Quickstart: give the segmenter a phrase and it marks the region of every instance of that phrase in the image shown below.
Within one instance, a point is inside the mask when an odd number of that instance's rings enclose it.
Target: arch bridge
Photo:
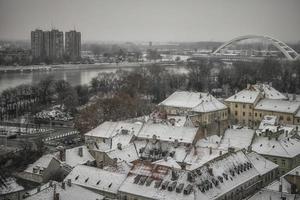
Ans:
[[[249,39],[261,39],[267,41],[268,41],[273,45],[281,52],[282,52],[286,59],[291,60],[295,60],[300,58],[299,54],[293,49],[283,42],[276,39],[268,36],[254,35],[248,35],[244,36],[241,36],[233,39],[223,44],[219,47],[211,54],[216,55],[220,54],[220,51],[230,45],[236,42],[237,42]]]

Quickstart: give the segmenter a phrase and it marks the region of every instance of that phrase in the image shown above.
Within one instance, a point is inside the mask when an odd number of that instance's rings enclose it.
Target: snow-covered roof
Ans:
[[[29,196],[25,199],[32,200],[53,200],[54,192],[54,185],[56,185],[56,190],[55,188],[56,193],[59,193],[59,199],[64,200],[83,200],[81,199],[90,200],[97,200],[95,199],[103,200],[104,198],[105,197],[92,191],[76,185],[75,184],[71,184],[71,186],[68,186],[68,184],[65,184],[65,188],[63,189],[61,185],[63,185],[61,183],[53,182],[51,187],[48,183],[42,186],[41,185],[41,189],[38,193],[38,190],[36,189],[29,191]]]
[[[91,154],[89,152],[86,146],[81,146],[73,148],[70,149],[66,149],[65,156],[65,163],[72,167],[74,167],[79,164],[85,164],[90,161],[91,162],[95,160]],[[81,148],[82,150],[82,156],[79,155],[79,152]]]
[[[158,165],[170,167],[170,168],[181,169],[181,167],[173,158],[169,157],[167,157],[167,158],[155,161],[154,163],[153,161],[153,164],[157,164]]]
[[[260,124],[258,129],[264,129],[265,126],[270,125],[277,125],[278,120],[277,117],[278,116],[270,115],[265,115],[262,120]]]
[[[207,93],[196,92],[180,91],[176,91],[166,99],[158,105],[163,106],[182,108],[187,108],[195,112],[211,112],[219,110],[226,109],[227,107],[213,96],[211,94]]]
[[[226,99],[225,101],[228,102],[247,103],[252,104],[259,98],[260,94],[260,92],[253,90],[252,90],[245,89],[241,91]]]
[[[287,98],[286,96],[277,90],[273,87],[268,84],[254,84],[256,85],[252,85],[252,86],[254,89],[263,93],[265,98],[270,99],[279,99],[286,100]]]
[[[250,161],[256,169],[261,175],[263,175],[278,167],[278,165],[266,159],[262,156],[254,152],[253,152],[246,154],[246,155]]]
[[[296,138],[286,138],[277,140],[273,138],[272,139],[268,139],[268,137],[264,137],[258,136],[254,139],[252,146],[252,150],[260,154],[265,155],[276,156],[292,158],[300,154],[300,140]]]
[[[167,189],[161,189],[162,182],[157,188],[155,186],[159,180],[170,180],[171,176],[170,167],[144,162],[142,163],[136,163],[129,175],[122,185],[119,190],[122,193],[127,193],[132,194],[151,199],[164,200],[173,200],[177,199],[188,200],[192,200],[196,198],[193,193],[186,195],[183,194],[183,190],[179,193],[174,191],[170,191]],[[177,186],[182,182],[178,179],[178,184],[175,185]],[[188,185],[186,184],[183,186],[185,187]],[[179,179],[181,178],[179,174]],[[186,182],[186,180],[183,181]],[[202,199],[205,200],[207,199]]]
[[[152,139],[154,135],[156,136],[157,140],[164,141],[173,142],[177,139],[179,143],[192,143],[194,140],[198,129],[197,128],[187,127],[181,127],[171,126],[160,124],[145,124],[138,135],[138,138],[148,139]]]
[[[125,161],[129,163],[139,159],[139,157],[136,149],[133,143],[131,143],[125,146],[122,146],[121,149],[117,148],[110,151],[106,152],[107,156],[111,158],[112,159],[117,159],[117,162],[120,162]]]
[[[16,179],[12,177],[7,177],[9,178],[2,178],[0,181],[3,183],[1,184],[0,185],[0,195],[2,195],[16,192],[24,190],[24,187],[20,185],[16,182]]]
[[[143,125],[135,123],[119,122],[112,122],[106,121],[94,129],[85,134],[85,136],[90,136],[104,138],[110,138],[118,134],[119,133],[126,132],[131,135],[135,135],[138,134],[139,131],[142,126]]]
[[[32,164],[28,165],[28,166],[24,171],[26,172],[33,173],[33,168],[45,169],[48,168],[49,165],[52,160],[52,159],[56,157],[55,154],[47,154],[45,155],[44,155],[37,160]]]
[[[227,150],[223,150],[215,148],[199,147],[195,147],[197,148],[192,148],[192,150],[188,153],[187,154],[183,162],[187,164],[186,169],[189,170],[195,170],[195,169],[200,167],[206,163],[218,157],[223,154],[227,153]]]
[[[258,103],[255,107],[256,110],[275,111],[274,112],[290,113],[295,114],[298,110],[300,106],[300,102],[283,100],[265,99],[262,100],[258,102]]]
[[[117,194],[119,188],[123,182],[126,178],[127,174],[121,174],[103,170],[95,167],[91,167],[83,165],[78,165],[66,176],[65,181],[66,181],[71,178],[72,183],[88,188],[95,190],[108,192],[109,193],[113,194]]]
[[[213,135],[209,136],[205,138],[199,139],[196,144],[197,147],[209,147],[216,148],[218,147],[221,140],[221,137],[217,135]]]
[[[220,143],[220,148],[224,149],[228,149],[229,147],[233,147],[237,149],[243,149],[243,148],[247,149],[251,144],[253,138],[255,134],[255,131],[252,129],[244,128],[240,128],[242,129],[227,129],[224,134]]]
[[[285,193],[283,192],[278,192],[271,190],[263,189],[261,190],[248,199],[249,200],[277,200],[284,199],[281,197],[285,197],[285,200],[299,200],[300,198],[298,195]]]

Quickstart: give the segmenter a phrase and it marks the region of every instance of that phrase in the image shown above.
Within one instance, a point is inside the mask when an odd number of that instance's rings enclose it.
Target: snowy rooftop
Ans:
[[[84,165],[77,165],[68,175],[65,179],[66,182],[69,179],[71,179],[72,183],[92,189],[102,191],[108,192],[113,194],[117,194],[119,188],[125,179],[127,175],[125,174],[121,174],[103,170],[98,168],[86,166]]]
[[[265,115],[263,118],[263,119],[260,124],[258,129],[264,129],[265,126],[270,125],[277,125],[278,120],[277,116],[269,115]]]
[[[79,164],[84,164],[88,162],[89,161],[91,162],[95,160],[93,157],[89,152],[86,146],[81,146],[73,148],[69,149],[66,149],[65,161],[69,166],[74,167]],[[79,155],[79,152],[81,148],[82,150],[82,156]]]
[[[209,147],[216,148],[218,147],[221,140],[221,139],[222,138],[217,135],[213,135],[209,136],[205,138],[203,138],[197,141],[196,146],[199,147]]]
[[[202,200],[215,199],[230,191],[238,185],[242,184],[260,175],[260,174],[242,150],[234,153],[226,154],[219,158],[210,161],[198,168],[192,171],[189,171],[169,168],[169,167],[151,164],[144,162],[144,164],[138,164],[134,166],[129,175],[120,189],[121,192],[129,193],[153,199],[200,199]]]
[[[253,152],[246,154],[246,155],[250,161],[256,169],[261,175],[263,175],[274,169],[278,167],[278,165],[266,159],[262,156],[254,152]]]
[[[131,135],[135,135],[138,134],[139,131],[142,126],[143,125],[135,123],[119,122],[110,122],[108,121],[103,123],[94,129],[85,134],[85,136],[90,136],[104,138],[110,138],[118,134],[119,133],[126,132]]]
[[[139,159],[139,157],[136,149],[133,143],[131,143],[125,146],[122,146],[121,149],[117,148],[110,151],[106,152],[108,157],[110,157],[112,159],[116,159],[118,163],[119,162],[126,161],[128,163],[132,162]]]
[[[226,109],[226,106],[210,94],[208,93],[194,92],[182,91],[179,91],[175,92],[162,102],[158,105],[165,106],[183,108],[187,108],[192,110],[196,112],[210,112],[218,110]]]
[[[268,137],[264,137],[258,136],[254,139],[252,146],[252,150],[260,154],[267,155],[285,157],[292,158],[298,155],[299,155],[300,151],[299,152],[300,146],[300,140],[295,138],[286,138],[277,140],[273,138],[269,140]]]
[[[193,142],[196,135],[198,129],[197,128],[187,127],[179,127],[171,126],[160,124],[145,124],[143,128],[141,130],[138,136],[138,138],[148,139],[152,139],[154,135],[156,136],[158,140],[163,141],[173,142],[177,139],[179,143],[191,143]]]
[[[255,109],[260,110],[270,111],[286,113],[290,113],[295,114],[298,110],[300,106],[300,102],[283,100],[266,99],[262,99],[255,107]]]
[[[51,187],[48,183],[42,186],[40,192],[39,192],[35,189],[29,192],[30,196],[25,199],[32,200],[53,200],[54,194],[54,185],[56,185],[56,193],[59,193],[59,199],[64,200],[83,200],[81,199],[90,200],[94,200],[98,199],[101,200],[105,197],[101,195],[89,190],[79,186],[72,184],[69,187],[66,183],[65,185],[65,189],[61,188],[62,183],[53,182]]]
[[[233,147],[237,149],[241,149],[245,148],[247,149],[251,144],[253,138],[255,134],[255,132],[253,129],[243,128],[241,129],[227,129],[224,134],[220,143],[220,148],[224,149],[228,149],[229,147]]]
[[[299,195],[292,194],[277,192],[272,190],[262,189],[254,195],[247,200],[279,200],[284,199],[281,197],[285,197],[285,200],[298,200],[300,199]]]
[[[265,98],[270,99],[279,99],[286,100],[287,98],[286,96],[277,90],[273,87],[267,84],[254,84],[256,85],[252,85],[252,86],[254,89],[263,93]]]
[[[56,157],[54,154],[46,154],[41,157],[36,161],[32,164],[28,165],[28,166],[24,171],[26,172],[33,173],[33,168],[46,169],[49,165],[52,159]]]
[[[173,158],[169,157],[168,157],[164,159],[163,159],[153,162],[153,164],[155,164],[168,167],[177,169],[181,169],[181,167]]]
[[[225,101],[228,102],[247,103],[253,104],[259,97],[260,96],[260,92],[253,90],[252,90],[245,89],[241,91],[226,99]]]
[[[224,151],[224,150],[212,148],[202,147],[195,147],[197,148],[192,148],[192,149],[186,156],[183,162],[187,164],[186,169],[189,170],[195,170],[195,169],[200,167],[209,161],[213,160],[213,159],[218,157],[223,154],[227,153],[227,150]]]
[[[17,183],[15,178],[11,177],[8,178],[2,179],[1,178],[0,191],[0,195],[12,193],[24,190],[23,186],[22,186]]]

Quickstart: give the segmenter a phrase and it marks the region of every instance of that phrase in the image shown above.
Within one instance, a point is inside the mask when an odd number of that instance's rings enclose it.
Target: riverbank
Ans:
[[[176,66],[175,64],[171,64],[154,62],[125,62],[121,63],[105,63],[85,64],[67,64],[47,65],[40,65],[20,66],[0,66],[0,72],[8,72],[6,73],[13,72],[18,72],[35,71],[42,71],[61,70],[70,70],[75,69],[73,70],[84,69],[114,69],[131,68],[147,66],[154,64],[158,64],[166,66]]]

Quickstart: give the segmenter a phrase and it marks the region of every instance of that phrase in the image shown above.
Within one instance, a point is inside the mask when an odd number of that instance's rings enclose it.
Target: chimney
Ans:
[[[282,186],[283,185],[279,184],[279,192],[282,192]]]
[[[65,182],[63,180],[62,184],[61,188],[62,186],[62,189],[65,189]]]
[[[78,154],[81,158],[83,155],[83,147],[79,147],[78,150]]]
[[[60,198],[59,193],[55,193],[54,196],[54,200],[59,200]]]
[[[294,92],[293,95],[292,100],[295,101],[296,99],[296,94]]]
[[[251,89],[250,88],[250,84],[248,82],[247,86],[247,90]]]
[[[222,154],[222,151],[219,151],[219,156],[223,155]]]
[[[41,186],[38,186],[37,189],[37,193],[41,191]]]
[[[65,161],[65,154],[66,150],[63,148],[64,149],[60,149],[59,152],[59,157],[61,161]]]
[[[212,152],[212,147],[209,147],[209,153],[211,156]]]
[[[117,147],[119,150],[122,150],[122,145],[123,144],[119,143],[118,142]]]
[[[53,185],[53,181],[51,179],[49,182],[49,187],[52,187]]]
[[[70,188],[72,184],[71,179],[67,179],[67,184]]]

